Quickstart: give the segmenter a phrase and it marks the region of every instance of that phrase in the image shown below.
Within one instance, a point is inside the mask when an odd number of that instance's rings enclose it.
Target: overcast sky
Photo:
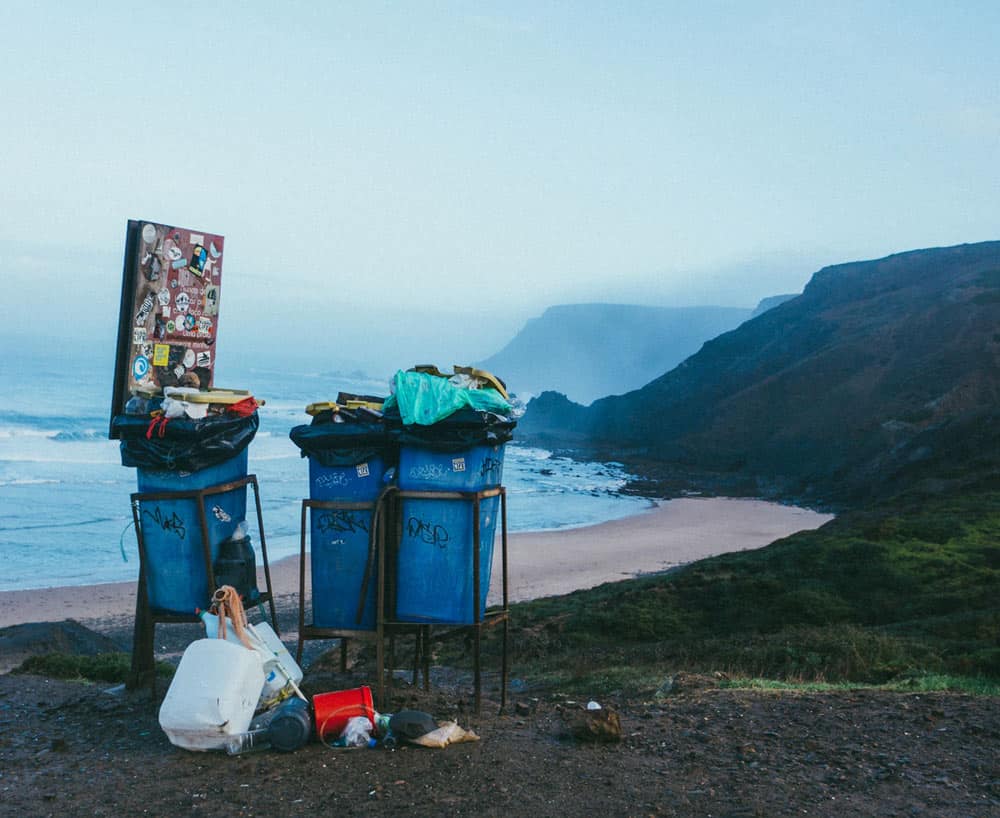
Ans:
[[[272,332],[283,323],[314,328],[322,315],[327,339],[375,314],[437,316],[468,307],[496,316],[498,338],[551,304],[601,300],[664,305],[752,305],[765,296],[799,289],[824,264],[883,256],[903,249],[1000,239],[1000,2],[495,2],[5,2],[0,5],[0,87],[5,118],[0,137],[0,312],[5,330],[31,329],[39,319],[31,304],[43,303],[67,327],[115,329],[126,220],[142,218],[226,235],[222,326]],[[469,332],[434,320],[434,332]]]

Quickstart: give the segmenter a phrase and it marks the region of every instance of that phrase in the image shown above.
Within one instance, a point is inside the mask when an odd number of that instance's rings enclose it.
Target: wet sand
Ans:
[[[560,594],[647,573],[657,572],[717,554],[758,548],[797,531],[816,528],[832,519],[832,515],[762,501],[724,498],[684,498],[657,503],[644,513],[592,526],[549,532],[511,533],[508,543],[509,593],[511,602]],[[136,582],[0,592],[0,627],[26,622],[57,621],[68,618],[83,620],[129,617],[134,613]],[[270,565],[273,589],[278,597],[298,594],[299,559],[291,556]],[[498,534],[489,604],[501,601],[499,533]]]

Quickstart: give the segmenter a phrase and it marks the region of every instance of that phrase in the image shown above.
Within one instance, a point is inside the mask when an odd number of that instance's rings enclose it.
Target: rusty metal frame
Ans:
[[[170,500],[197,500],[199,523],[205,569],[209,588],[214,588],[215,582],[207,524],[206,498],[248,486],[253,488],[259,539],[266,586],[254,604],[268,603],[275,634],[280,634],[271,580],[258,482],[255,473],[236,480],[199,489],[132,493],[130,499],[140,559],[140,570],[138,582],[131,668],[127,685],[131,690],[150,684],[155,693],[154,637],[156,624],[199,622],[197,614],[180,614],[155,610],[150,607],[146,582],[146,568],[147,558],[142,528],[140,507],[142,503]]]
[[[383,555],[388,515],[391,520],[392,507],[390,498],[396,493],[393,489],[386,491],[375,500],[369,502],[333,501],[306,499],[301,500],[300,532],[298,641],[295,660],[301,664],[304,641],[318,639],[340,639],[340,671],[346,673],[348,642],[351,638],[365,639],[376,639],[376,630],[319,627],[305,622],[305,581],[307,550],[311,529],[308,523],[307,509],[320,509],[350,511],[371,511],[377,544],[376,555]],[[416,685],[418,669],[423,669],[424,688],[428,688],[429,660],[424,649],[425,643],[423,626],[412,625],[391,628],[387,634],[390,642],[390,668],[395,666],[395,639],[397,635],[413,634],[416,638],[412,684]],[[384,600],[380,593],[384,575],[380,567],[377,580],[377,604],[380,608]],[[376,648],[378,667],[384,664],[383,641],[378,638]],[[380,509],[387,514],[379,514]]]
[[[383,641],[387,631],[402,626],[420,624],[426,629],[422,636],[425,666],[429,661],[429,645],[432,627],[452,629],[472,629],[474,646],[474,707],[477,714],[481,708],[481,635],[483,626],[503,625],[501,673],[501,692],[500,713],[506,708],[509,661],[508,647],[509,641],[508,541],[506,491],[503,485],[474,492],[397,490],[393,495],[395,503],[406,499],[455,500],[471,502],[473,518],[472,552],[473,606],[471,624],[415,623],[386,618],[387,577],[386,566],[390,556],[386,552],[387,541],[384,536],[379,539],[377,619],[377,645],[378,701],[380,706],[385,706]],[[480,504],[482,499],[500,496],[501,516],[502,603],[500,608],[480,614],[481,567],[480,562]],[[402,514],[392,514],[395,522],[391,559],[394,567],[401,538]],[[393,616],[395,616],[394,587],[391,595]],[[428,668],[424,668],[425,689],[428,684]]]

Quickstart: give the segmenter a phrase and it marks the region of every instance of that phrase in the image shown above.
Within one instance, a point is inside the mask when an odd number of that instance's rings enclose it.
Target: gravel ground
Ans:
[[[520,690],[507,715],[497,715],[496,701],[488,697],[479,715],[471,712],[467,680],[439,672],[430,693],[399,684],[391,708],[413,707],[476,729],[482,741],[435,750],[413,747],[385,750],[333,750],[317,742],[289,755],[268,751],[233,758],[220,753],[190,753],[172,746],[157,724],[158,703],[149,692],[107,692],[102,686],[20,675],[0,675],[0,814],[13,816],[154,815],[379,815],[838,816],[1000,816],[1000,700],[947,694],[905,694],[863,691],[816,694],[720,690],[707,678],[679,676],[670,696],[654,702],[602,701],[620,715],[622,741],[602,745],[574,738],[570,730],[581,715],[581,705],[552,694],[532,698]],[[331,663],[317,662],[306,678],[318,690],[354,687],[360,678],[335,674]]]

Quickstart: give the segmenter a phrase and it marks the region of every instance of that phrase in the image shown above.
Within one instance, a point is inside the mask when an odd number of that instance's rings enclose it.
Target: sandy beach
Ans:
[[[754,500],[715,498],[685,498],[652,504],[648,512],[596,525],[559,531],[514,533],[508,537],[509,591],[511,602],[565,593],[650,572],[656,572],[721,553],[758,548],[797,531],[817,528],[833,517],[810,510]],[[0,627],[26,622],[76,619],[80,621],[131,617],[134,611],[136,583],[127,582],[93,585],[0,592]],[[298,557],[290,557],[271,564],[271,577],[276,597],[298,594]],[[491,604],[500,600],[499,536],[490,595]]]

